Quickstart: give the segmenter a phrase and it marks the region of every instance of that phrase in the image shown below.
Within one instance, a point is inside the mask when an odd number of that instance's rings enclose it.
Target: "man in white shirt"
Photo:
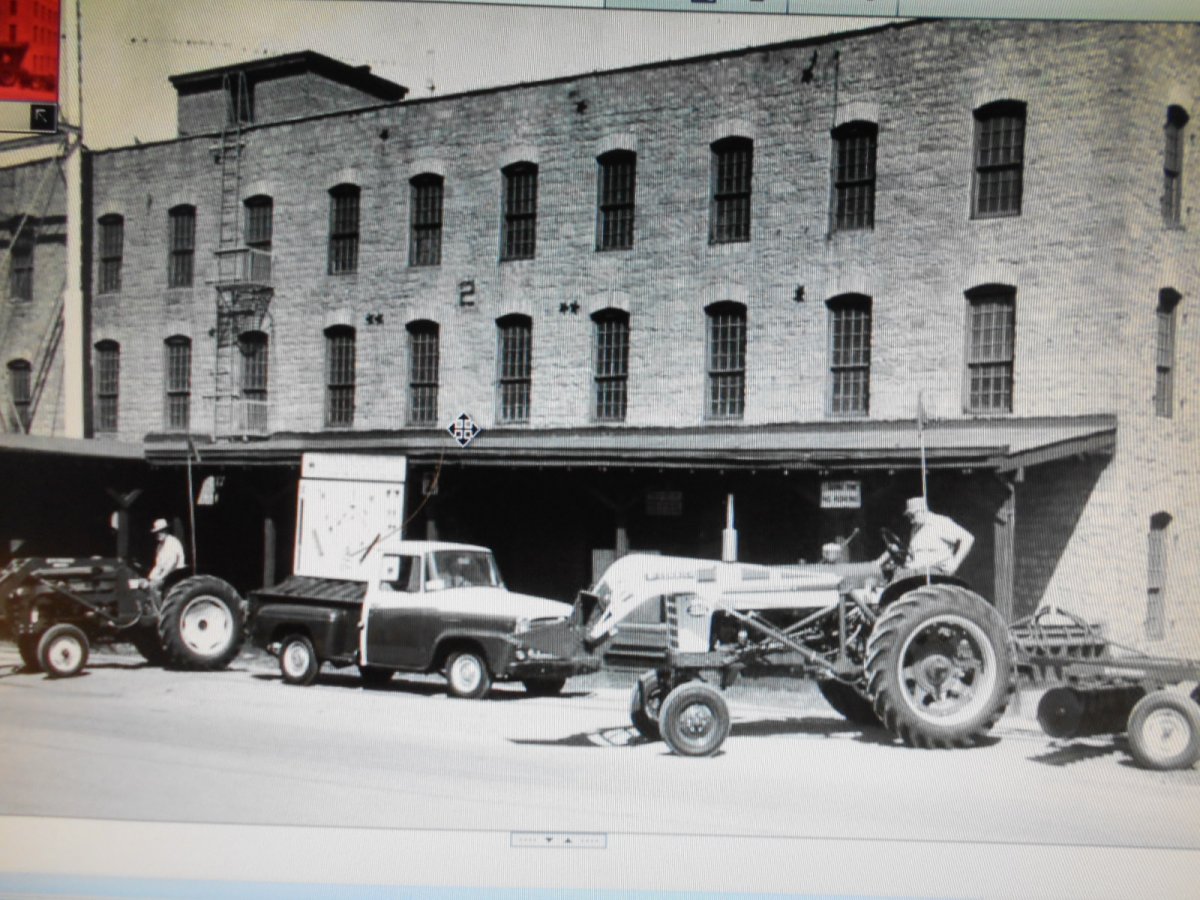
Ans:
[[[974,541],[974,536],[947,516],[931,513],[923,496],[908,499],[906,504],[905,515],[913,525],[905,567],[922,572],[937,572],[950,575],[955,573],[972,548]]]
[[[149,584],[157,591],[161,591],[161,587],[168,576],[175,571],[186,568],[186,561],[183,547],[180,541],[170,533],[165,519],[158,518],[154,522],[151,529],[158,543],[154,566],[148,576]]]

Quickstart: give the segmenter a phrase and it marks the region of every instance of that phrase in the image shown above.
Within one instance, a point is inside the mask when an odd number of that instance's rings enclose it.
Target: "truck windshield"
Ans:
[[[428,574],[427,589],[470,587],[502,587],[496,563],[490,553],[483,551],[441,550],[430,554],[428,562]]]

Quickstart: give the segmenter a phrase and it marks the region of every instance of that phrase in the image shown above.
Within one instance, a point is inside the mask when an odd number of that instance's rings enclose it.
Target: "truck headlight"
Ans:
[[[523,634],[528,633],[531,629],[531,619],[527,617],[521,617],[516,620],[514,627],[514,634]]]

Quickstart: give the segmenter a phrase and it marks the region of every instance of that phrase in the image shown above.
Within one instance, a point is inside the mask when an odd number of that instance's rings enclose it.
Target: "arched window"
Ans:
[[[629,314],[622,310],[609,308],[596,312],[592,317],[594,324],[594,416],[599,422],[620,422],[626,419],[630,333]]]
[[[102,434],[115,434],[118,428],[119,386],[120,366],[120,347],[117,342],[110,340],[102,340],[95,345],[94,367],[95,431]]]
[[[636,172],[636,153],[626,150],[614,150],[598,156],[597,213],[597,227],[596,250],[630,249],[633,245],[635,206]]]
[[[32,388],[31,374],[32,370],[30,362],[23,359],[11,360],[7,365],[10,397],[20,429],[26,433],[29,429],[31,418]]]
[[[168,287],[175,288],[192,286],[194,276],[195,230],[196,211],[193,206],[182,205],[172,208],[169,212],[169,238]]]
[[[406,326],[409,340],[409,391],[408,424],[413,425],[436,425],[438,412],[439,350],[439,327],[436,322],[425,320],[411,322]]]
[[[873,122],[855,121],[840,126],[832,131],[834,145],[832,226],[834,230],[856,230],[873,228],[875,204],[876,156],[878,126]]]
[[[708,391],[707,416],[714,419],[741,419],[744,413],[745,397],[746,342],[746,308],[742,304],[730,301],[724,301],[707,306],[707,371]]]
[[[416,176],[410,180],[410,230],[409,265],[414,266],[435,266],[441,264],[444,180],[442,176],[430,172]]]
[[[262,434],[268,432],[268,417],[269,347],[268,336],[260,331],[249,331],[239,335],[238,344],[240,355],[240,389],[244,428],[247,433]]]
[[[348,427],[353,425],[355,408],[356,370],[356,331],[350,326],[335,326],[325,330],[326,344],[326,390],[325,421],[326,427]]]
[[[192,342],[188,337],[177,335],[167,338],[164,344],[165,368],[165,425],[167,431],[184,432],[188,431],[190,423],[190,403]]]
[[[1156,414],[1161,417],[1172,418],[1174,409],[1174,380],[1177,308],[1182,296],[1172,288],[1165,288],[1160,291],[1156,313],[1156,360],[1154,400]]]
[[[1173,518],[1169,512],[1161,511],[1150,517],[1148,540],[1147,614],[1145,624],[1147,639],[1160,640],[1166,636],[1167,607],[1167,532]]]
[[[1164,185],[1162,203],[1164,223],[1169,227],[1180,227],[1183,222],[1183,204],[1182,200],[1184,151],[1184,133],[1189,117],[1185,109],[1177,104],[1168,107],[1164,131],[1165,145],[1163,171],[1164,175]]]
[[[501,242],[501,260],[529,259],[534,257],[536,250],[538,165],[528,162],[518,162],[503,168],[503,230]]]
[[[247,247],[266,252],[271,252],[273,236],[273,198],[265,195],[257,195],[244,200],[244,240]]]
[[[498,336],[498,420],[503,423],[520,423],[530,421],[532,364],[532,320],[526,315],[510,315],[497,320]]]
[[[827,304],[829,312],[829,354],[830,380],[828,409],[832,416],[864,416],[869,413],[872,315],[872,299],[862,295],[844,295],[829,300]]]
[[[1023,180],[1023,164],[1026,112],[1026,105],[1019,101],[1005,100],[988,104],[975,110],[975,155],[972,214],[976,218],[1019,216],[1022,208]]]
[[[123,253],[123,217],[117,214],[108,214],[98,219],[99,233],[99,268],[97,289],[99,293],[111,293],[121,290],[121,272]]]
[[[726,137],[711,144],[712,161],[710,225],[710,243],[742,242],[750,240],[751,228],[751,203],[753,172],[753,140],[742,137]]]
[[[342,184],[330,189],[330,224],[328,258],[328,274],[346,274],[356,272],[358,265],[360,214],[360,187],[350,184]]]
[[[1015,287],[1004,285],[985,285],[966,291],[968,306],[966,411],[973,413],[1010,413],[1013,409],[1015,338]]]
[[[19,301],[29,301],[33,299],[33,286],[35,229],[32,221],[26,218],[21,225],[20,230],[13,239],[10,251],[10,298]]]

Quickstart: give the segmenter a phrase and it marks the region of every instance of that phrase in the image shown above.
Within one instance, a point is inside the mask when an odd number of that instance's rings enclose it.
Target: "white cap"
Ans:
[[[151,528],[151,533],[157,533],[167,531],[169,527],[167,522],[165,519],[159,518],[154,521]]]
[[[928,506],[924,497],[914,497],[908,499],[906,502],[905,515],[912,514],[918,512],[928,512]]]

